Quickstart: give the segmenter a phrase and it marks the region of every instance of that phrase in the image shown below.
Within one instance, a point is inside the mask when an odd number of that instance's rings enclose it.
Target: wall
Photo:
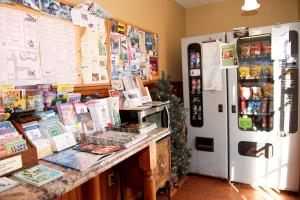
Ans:
[[[159,71],[163,70],[170,75],[172,80],[181,80],[181,60],[180,39],[185,36],[185,10],[172,0],[99,0],[95,1],[100,5],[114,17],[121,20],[157,33],[159,37]],[[69,2],[73,4],[78,4],[84,0],[68,0],[65,2]]]
[[[300,0],[298,0],[298,20],[300,20]]]
[[[203,35],[204,34],[228,31],[230,31],[235,27],[247,26],[248,27],[256,27],[281,23],[296,21],[299,17],[299,5],[300,0],[257,0],[262,5],[258,10],[249,14],[244,13],[241,9],[244,1],[242,0],[226,0],[223,2],[201,6],[189,9],[186,10],[186,28],[187,36]]]

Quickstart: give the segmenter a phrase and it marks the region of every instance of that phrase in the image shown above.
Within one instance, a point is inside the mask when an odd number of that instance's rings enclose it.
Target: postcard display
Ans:
[[[38,17],[33,14],[27,13],[20,11],[0,7],[0,63],[1,67],[0,76],[0,83],[8,83],[16,85],[32,85],[42,83],[77,83],[76,36],[74,26],[68,22],[64,22],[44,17]],[[63,73],[64,71],[68,71],[68,73]]]
[[[191,110],[190,115],[190,122],[191,126],[196,127],[202,127],[203,125],[203,112],[202,105],[203,107],[202,101],[203,103],[202,94],[202,79],[200,58],[201,50],[200,44],[193,43],[195,44],[190,44],[188,47],[188,64],[189,78],[189,82],[190,110]]]

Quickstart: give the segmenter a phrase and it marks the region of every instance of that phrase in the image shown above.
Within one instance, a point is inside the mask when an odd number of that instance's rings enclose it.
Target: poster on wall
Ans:
[[[15,0],[16,3],[22,5],[36,10],[40,10],[40,1],[38,0]]]
[[[71,21],[72,20],[71,13],[71,7],[65,4],[58,2],[60,1],[50,0],[40,0],[41,4],[40,5],[40,9],[42,12],[52,16],[60,17]]]
[[[106,83],[109,82],[107,66],[107,57],[105,41],[106,41],[106,34],[100,32],[96,29],[87,29],[83,35],[80,42],[81,42],[81,47],[82,61],[81,68],[83,79],[84,84]]]
[[[78,81],[77,65],[76,46],[76,38],[75,29],[72,24],[48,18],[49,17],[40,17],[38,21],[39,29],[38,27],[41,53],[41,66],[43,78],[43,83],[54,84],[65,83],[69,83],[76,84]],[[69,72],[66,74],[65,72]]]
[[[149,51],[147,52],[152,51],[152,34],[153,33],[147,32],[145,34],[145,40],[146,50]]]
[[[150,62],[149,69],[149,79],[152,80],[157,80],[158,78],[158,58],[156,57],[150,57],[149,64]]]
[[[0,22],[1,26],[0,31],[1,41],[0,50],[1,66],[1,70],[0,74],[2,83],[11,83],[15,85],[36,84],[40,83],[41,81],[40,65],[39,48],[37,39],[37,17],[31,14],[13,10],[2,8],[0,8]]]

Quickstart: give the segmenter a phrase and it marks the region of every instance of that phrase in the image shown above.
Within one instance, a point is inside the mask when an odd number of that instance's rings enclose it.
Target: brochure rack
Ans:
[[[29,168],[38,164],[37,151],[36,147],[34,145],[28,138],[24,132],[24,131],[21,124],[24,123],[29,122],[36,119],[33,115],[33,114],[35,110],[26,110],[28,111],[16,112],[11,117],[12,121],[11,121],[13,125],[14,125],[16,129],[22,136],[26,141],[27,149],[24,151],[10,155],[0,158],[0,176],[8,175],[20,170],[27,168]]]

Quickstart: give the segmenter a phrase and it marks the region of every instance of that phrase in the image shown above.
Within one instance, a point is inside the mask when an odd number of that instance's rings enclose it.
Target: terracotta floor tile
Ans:
[[[207,193],[207,196],[205,197],[211,198],[213,197],[217,199],[222,199],[220,198],[227,199],[234,199],[237,197],[238,193],[238,187],[239,185],[235,183],[229,183],[228,181],[222,180],[214,180],[214,181],[211,187]]]
[[[176,194],[173,198],[172,196],[172,200],[203,200],[205,194],[203,193],[196,193],[189,191],[191,190],[180,189]]]
[[[184,183],[180,187],[172,198],[172,200],[300,200],[299,193],[283,192],[267,188],[257,187],[245,184],[235,183],[230,183],[226,181],[214,178],[203,176],[188,176]],[[167,200],[165,198],[158,200]]]

